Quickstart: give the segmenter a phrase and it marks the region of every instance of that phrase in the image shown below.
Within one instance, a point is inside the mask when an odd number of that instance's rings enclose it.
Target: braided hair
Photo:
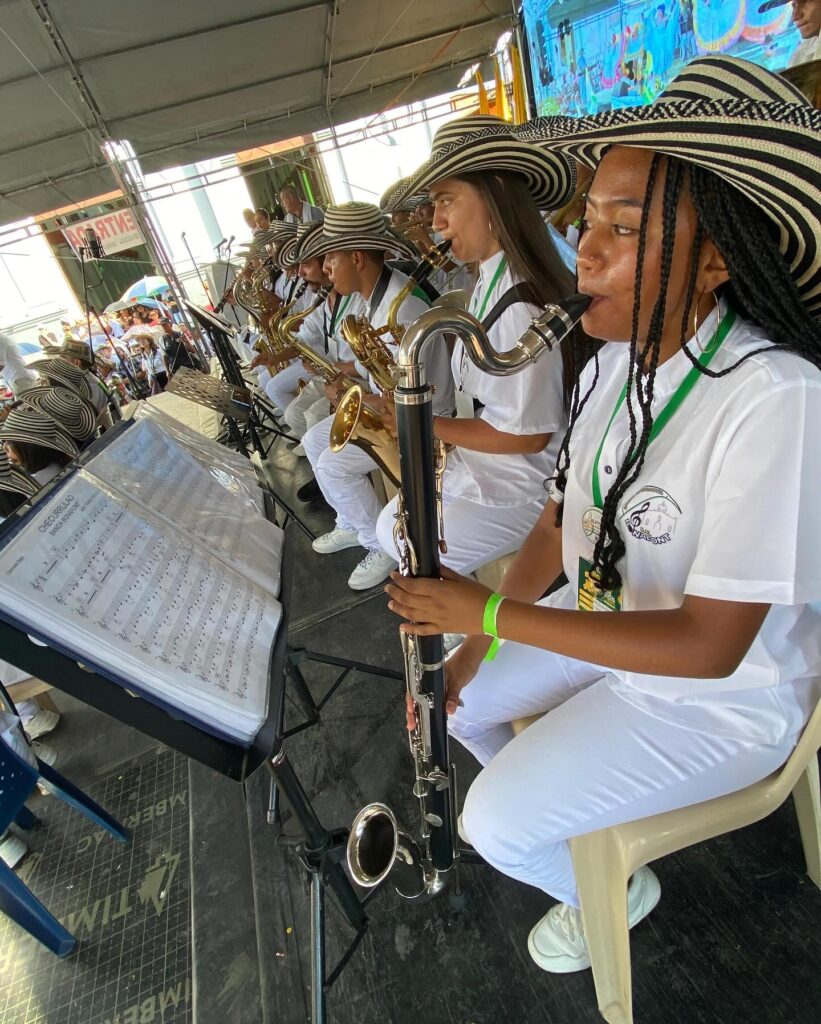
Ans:
[[[622,582],[618,565],[625,553],[625,543],[616,523],[623,496],[642,473],[653,424],[652,405],[673,255],[677,207],[684,189],[688,187],[698,218],[691,251],[691,265],[680,331],[680,343],[684,353],[700,373],[710,378],[725,377],[748,359],[771,348],[793,352],[821,368],[821,326],[805,306],[779,246],[776,227],[754,202],[712,172],[674,158],[654,154],[649,172],[638,237],[626,398],[630,438],[627,454],[604,501],[599,534],[593,552],[593,571],[602,590],[618,589]],[[744,317],[762,327],[772,344],[745,354],[732,365],[719,371],[703,366],[685,344],[694,303],[698,260],[705,237],[711,238],[724,260],[730,277],[717,293]],[[644,342],[638,340],[641,289],[651,200],[659,174],[665,172],[662,196],[662,234],[659,288]],[[594,354],[593,380],[582,395],[578,377],[572,390],[569,426],[559,451],[554,488],[564,495],[570,459],[570,440],[573,429],[599,380],[598,357]],[[556,520],[560,525],[562,505]]]

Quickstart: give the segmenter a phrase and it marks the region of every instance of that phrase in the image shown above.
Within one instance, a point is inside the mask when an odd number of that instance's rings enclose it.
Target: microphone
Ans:
[[[100,240],[93,228],[87,226],[83,232],[85,242],[85,246],[90,258],[95,260],[104,258],[105,254]]]
[[[232,244],[235,239],[236,235],[233,235],[228,239],[227,244],[227,248],[230,249]]]
[[[221,241],[214,247],[217,251],[218,250],[225,244],[226,244],[227,240],[224,236]]]

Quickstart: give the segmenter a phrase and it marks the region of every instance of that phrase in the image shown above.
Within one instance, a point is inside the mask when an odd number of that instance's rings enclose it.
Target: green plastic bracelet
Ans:
[[[495,658],[500,646],[497,629],[497,620],[498,610],[505,598],[501,595],[495,592],[489,597],[484,610],[483,619],[483,633],[494,638],[483,660],[486,661],[491,661]]]

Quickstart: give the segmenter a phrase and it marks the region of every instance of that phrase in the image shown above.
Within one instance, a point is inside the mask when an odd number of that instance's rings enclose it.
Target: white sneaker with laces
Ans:
[[[397,568],[398,564],[395,559],[380,549],[370,549],[365,557],[354,569],[348,581],[349,588],[356,590],[367,590],[385,580],[393,569]]]
[[[346,530],[335,526],[333,530],[316,538],[312,543],[313,548],[317,553],[327,554],[336,552],[359,545],[358,532],[354,530]]]
[[[38,760],[49,766],[53,766],[58,759],[58,753],[55,748],[40,741],[32,741],[31,746],[32,750]]]
[[[586,969],[592,965],[582,925],[581,911],[566,904],[560,903],[551,908],[548,912],[532,929],[528,938],[528,949],[534,962],[544,970],[553,973],[570,973]],[[654,909],[660,899],[660,886],[657,878],[648,866],[643,866],[632,876],[628,888],[628,924],[631,929]]]
[[[28,846],[22,839],[11,831],[8,831],[0,837],[0,859],[8,868],[12,869],[16,867],[28,852]]]
[[[30,717],[21,716],[24,730],[30,741],[35,740],[53,730],[60,721],[60,715],[53,711],[35,705],[34,712]]]

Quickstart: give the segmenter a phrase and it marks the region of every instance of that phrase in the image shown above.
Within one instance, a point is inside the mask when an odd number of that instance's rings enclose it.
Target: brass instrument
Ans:
[[[280,353],[286,348],[280,333],[283,321],[296,303],[301,298],[308,286],[308,281],[302,281],[296,290],[290,302],[278,305],[275,309],[265,312],[260,323],[262,333],[259,339],[254,343],[254,350],[261,354],[279,369],[284,362],[280,357]],[[297,316],[307,315],[308,310],[300,312]],[[267,289],[262,289],[266,294],[270,294]]]
[[[394,357],[383,339],[383,335],[390,334],[397,345],[401,343],[406,330],[398,321],[399,310],[414,288],[430,273],[438,269],[446,260],[451,244],[450,239],[429,248],[389,306],[386,325],[379,329],[373,328],[364,316],[349,315],[343,320],[342,333],[358,360],[371,374],[382,392],[392,393],[396,385],[396,374]],[[399,486],[399,456],[396,442],[381,422],[381,418],[364,405],[362,388],[357,385],[348,390],[338,405],[331,428],[330,447],[333,452],[339,452],[350,442],[365,450],[389,477],[395,485]]]
[[[444,331],[456,334],[463,342],[469,359],[494,377],[515,374],[558,345],[570,333],[592,300],[577,294],[559,304],[549,304],[512,349],[501,353],[492,348],[482,323],[465,311],[443,307],[426,310],[405,332],[397,357],[396,413],[402,477],[394,532],[404,576],[440,578],[439,553],[445,551],[442,527],[442,445],[433,437],[432,388],[427,380],[421,354],[430,339]],[[348,838],[347,859],[354,882],[373,889],[390,875],[400,896],[410,899],[438,892],[446,883],[450,869],[458,862],[456,776],[448,748],[443,636],[417,636],[401,633],[407,690],[415,706],[416,724],[408,739],[414,764],[414,794],[419,800],[421,827],[418,841],[401,829],[393,812],[381,802],[368,805],[354,819]]]

